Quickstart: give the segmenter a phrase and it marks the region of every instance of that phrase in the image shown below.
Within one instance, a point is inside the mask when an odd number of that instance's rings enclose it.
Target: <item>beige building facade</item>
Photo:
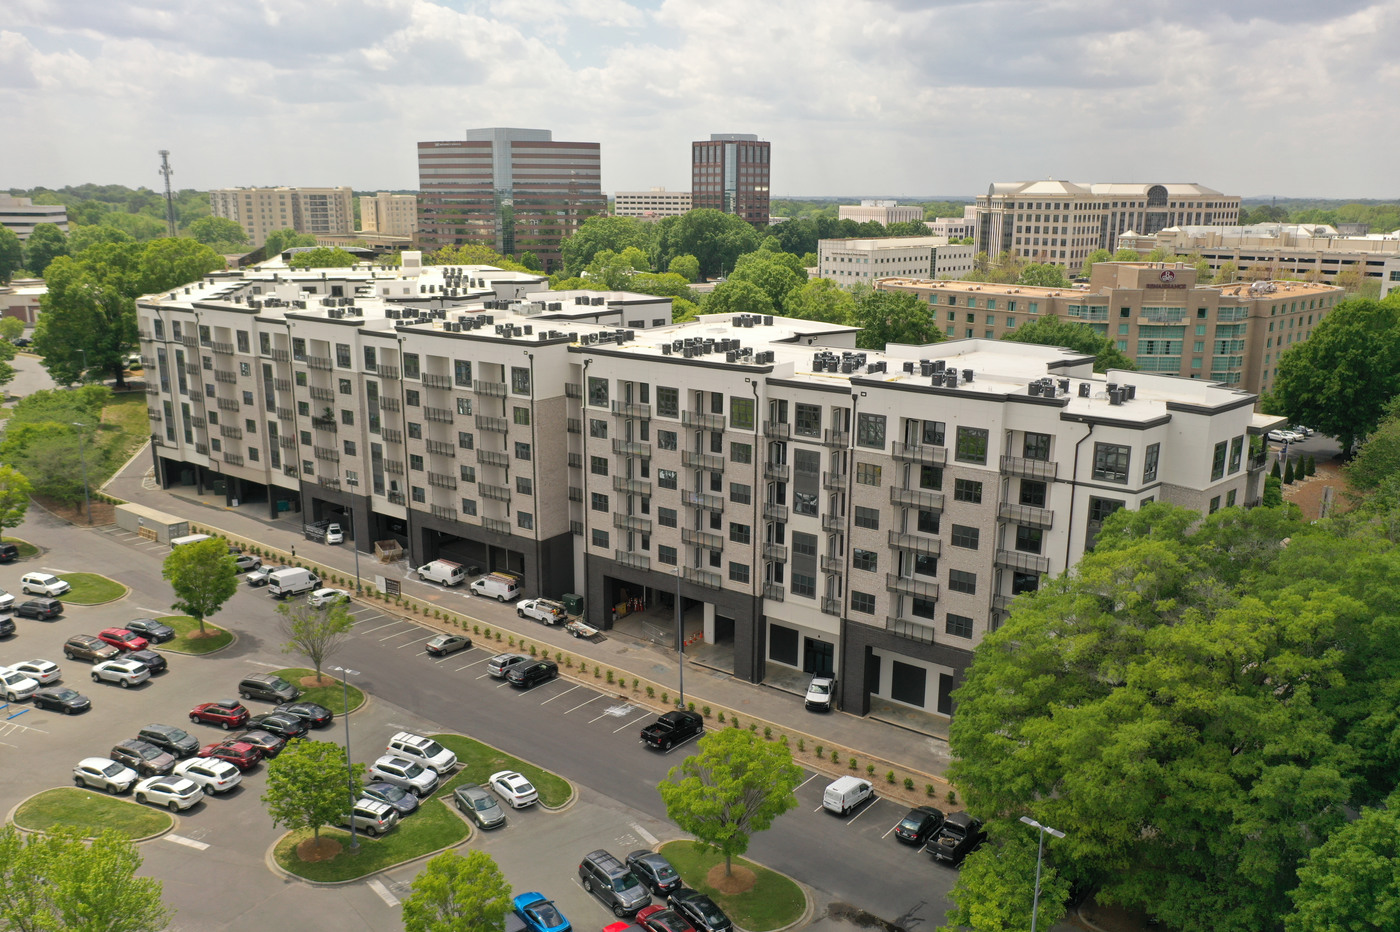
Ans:
[[[896,200],[877,200],[865,199],[858,205],[840,205],[838,211],[838,219],[848,219],[858,222],[874,221],[887,226],[893,223],[920,222],[924,220],[924,209],[918,205],[910,205],[900,206]]]
[[[834,239],[820,240],[818,246],[818,276],[848,287],[860,284],[870,284],[883,277],[908,276],[935,278],[954,276],[971,272],[975,258],[972,245],[950,245],[944,237],[887,237],[867,239]]]
[[[252,247],[262,246],[270,232],[291,228],[300,233],[331,236],[354,233],[353,193],[350,187],[311,188],[303,187],[270,187],[218,189],[210,192],[212,215],[236,221],[243,227]]]
[[[688,191],[669,191],[664,187],[653,187],[645,191],[617,191],[614,196],[614,215],[633,217],[641,219],[657,219],[668,216],[680,216],[690,211],[692,207],[692,193]]]
[[[1387,260],[1400,257],[1400,231],[1385,234],[1345,235],[1332,226],[1313,224],[1258,224],[1246,226],[1220,227],[1190,226],[1169,228],[1152,235],[1123,235],[1120,246],[1135,249],[1145,256],[1158,248],[1177,256],[1200,256],[1208,262],[1213,273],[1218,273],[1226,263],[1233,264],[1241,278],[1249,280],[1291,278],[1332,283],[1343,272],[1354,272],[1365,278],[1384,279]]]
[[[415,195],[379,192],[373,196],[363,196],[359,198],[360,214],[360,230],[367,233],[375,233],[387,236],[412,238],[417,230],[417,199]]]

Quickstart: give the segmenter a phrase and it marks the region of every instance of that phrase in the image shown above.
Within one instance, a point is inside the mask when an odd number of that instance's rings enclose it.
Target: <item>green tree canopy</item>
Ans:
[[[1355,457],[1346,468],[1348,484],[1357,489],[1374,490],[1391,477],[1400,476],[1400,397],[1390,399],[1383,411],[1383,418],[1378,426],[1366,436]]]
[[[1088,277],[1091,273],[1092,268],[1096,263],[1112,261],[1113,257],[1111,253],[1106,249],[1099,248],[1093,251],[1086,258],[1081,268],[1081,276]]]
[[[25,244],[25,266],[36,275],[43,276],[48,266],[56,257],[68,255],[68,251],[66,235],[55,224],[37,223]]]
[[[1087,324],[1062,320],[1055,315],[1035,319],[1003,335],[1002,339],[1017,342],[1064,347],[1095,357],[1094,372],[1105,372],[1111,369],[1136,370],[1134,362],[1120,351],[1112,339],[1101,335]]]
[[[23,244],[13,231],[4,227],[0,227],[0,284],[8,284],[12,279],[15,273],[24,267],[24,259]]]
[[[1022,269],[1017,284],[1046,287],[1061,288],[1068,287],[1069,282],[1064,273],[1063,269],[1056,265],[1048,263],[1031,263]]]
[[[352,268],[358,261],[354,255],[340,247],[316,247],[303,252],[295,253],[288,261],[288,267],[293,268]]]
[[[783,300],[782,312],[785,316],[828,323],[849,324],[855,311],[855,297],[831,279],[817,278],[809,280],[788,292]]]
[[[650,256],[655,246],[656,234],[655,224],[629,217],[600,215],[586,218],[575,233],[563,241],[561,249],[565,277],[576,277],[591,264],[599,253],[606,252],[621,254],[631,246],[641,251],[644,257]],[[651,265],[648,259],[635,268],[650,269]]]
[[[188,227],[188,234],[200,243],[213,248],[217,252],[230,252],[238,250],[246,246],[248,241],[246,232],[240,223],[231,219],[211,215],[194,220]]]
[[[353,629],[354,621],[347,603],[339,602],[317,609],[304,601],[278,603],[279,631],[285,639],[282,649],[284,653],[298,653],[308,658],[313,664],[317,678],[321,679],[323,663],[341,648]]]
[[[780,744],[767,742],[747,730],[723,728],[704,735],[697,744],[697,752],[672,769],[658,788],[670,819],[702,843],[725,856],[726,874],[730,873],[732,857],[745,854],[752,834],[768,829],[776,818],[797,805],[794,791],[802,780],[802,770],[792,762],[790,749]]]
[[[7,341],[12,341],[22,336],[25,328],[24,321],[17,317],[10,316],[0,317],[0,337]],[[12,355],[6,358],[13,358]]]
[[[737,314],[741,313],[764,314],[775,314],[774,306],[767,292],[752,282],[745,280],[729,280],[718,284],[704,300],[704,313]]]
[[[405,932],[475,932],[502,928],[506,914],[512,910],[511,887],[493,857],[480,850],[469,851],[464,855],[450,849],[430,859],[411,883],[411,893],[403,902],[402,913]]]
[[[270,232],[264,242],[265,254],[269,257],[279,255],[285,250],[296,247],[316,247],[315,235],[299,233],[290,227]]]
[[[694,209],[679,217],[667,217],[657,222],[657,247],[660,265],[667,265],[676,256],[689,255],[696,257],[702,277],[711,278],[733,269],[739,256],[757,250],[760,239],[752,225],[736,216],[712,209]]]
[[[1034,900],[1034,882],[1038,845],[1037,830],[1018,823],[968,856],[959,869],[957,884],[949,894],[955,905],[947,915],[948,925],[939,928],[939,932],[1030,932]],[[1070,894],[1070,882],[1056,869],[1054,847],[1048,844],[1042,874],[1037,928],[1050,929],[1066,914],[1065,904]]]
[[[1384,808],[1364,810],[1358,819],[1335,832],[1324,844],[1313,850],[1298,871],[1299,885],[1290,892],[1295,910],[1285,919],[1286,932],[1351,932],[1400,928],[1400,794],[1394,795]]]
[[[317,840],[321,826],[338,824],[353,802],[350,798],[350,786],[361,786],[365,764],[356,762],[348,771],[346,751],[341,745],[304,738],[289,743],[286,748],[267,764],[267,783],[262,799],[274,824],[293,830],[310,829]]]
[[[693,283],[699,281],[700,275],[700,268],[698,260],[693,255],[680,255],[672,258],[667,267],[667,272],[680,275],[688,282]]]
[[[423,260],[426,265],[444,265],[489,266],[505,270],[517,271],[530,273],[536,271],[496,252],[491,247],[479,244],[462,244],[464,245],[443,247],[436,251],[425,256]]]
[[[139,261],[140,274],[139,293],[146,294],[167,290],[198,280],[209,272],[226,268],[225,260],[208,246],[186,238],[161,238],[147,243],[141,253]]]
[[[115,227],[104,225],[86,225],[73,228],[68,237],[69,254],[79,259],[88,248],[97,245],[135,242],[131,235]]]
[[[237,590],[237,573],[233,556],[229,552],[226,542],[220,538],[212,537],[207,540],[174,548],[164,561],[162,576],[171,583],[176,599],[171,608],[197,619],[203,634],[205,620],[218,612]]]
[[[1138,262],[1143,261],[1143,257],[1134,249],[1126,247],[1120,247],[1112,256],[1112,262]]]
[[[29,496],[33,490],[33,486],[24,474],[11,465],[0,464],[0,538],[6,529],[19,526],[24,520],[29,504]]]
[[[926,306],[912,293],[876,290],[863,286],[855,289],[855,306],[851,323],[862,328],[857,337],[857,346],[867,349],[883,350],[888,343],[920,346],[941,341],[943,337]]]
[[[785,253],[761,250],[738,257],[735,269],[729,276],[729,282],[744,281],[752,283],[764,291],[773,307],[779,307],[788,293],[806,281],[806,271],[801,268],[799,257]]]

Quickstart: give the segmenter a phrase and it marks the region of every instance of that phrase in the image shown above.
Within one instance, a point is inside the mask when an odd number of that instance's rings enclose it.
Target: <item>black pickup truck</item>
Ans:
[[[666,750],[691,737],[703,733],[704,727],[703,718],[697,713],[686,711],[674,711],[663,714],[657,721],[641,730],[641,740],[651,746]]]

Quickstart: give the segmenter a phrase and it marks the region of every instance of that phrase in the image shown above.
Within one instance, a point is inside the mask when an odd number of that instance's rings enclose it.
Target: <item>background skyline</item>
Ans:
[[[739,0],[496,0],[452,3],[427,0],[258,0],[220,5],[188,0],[12,0],[0,32],[0,100],[13,134],[0,160],[0,188],[113,183],[160,188],[158,148],[170,149],[177,188],[346,184],[358,190],[415,189],[417,141],[462,138],[468,126],[547,127],[557,139],[601,143],[604,192],[662,187],[689,191],[690,142],[720,132],[754,133],[773,144],[773,197],[863,195],[975,197],[993,182],[1053,177],[1076,181],[1193,181],[1240,196],[1394,198],[1400,187],[1384,156],[1400,139],[1400,67],[1388,57],[1400,36],[1400,0],[1180,2],[1163,11],[1101,0],[778,0],[758,5]]]

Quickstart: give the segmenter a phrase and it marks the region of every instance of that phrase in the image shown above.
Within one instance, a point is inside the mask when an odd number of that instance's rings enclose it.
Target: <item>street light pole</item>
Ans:
[[[71,422],[71,426],[80,427],[80,459],[82,467],[86,513],[89,527],[92,523],[91,507],[89,487],[85,456],[85,436],[82,432],[88,425],[76,422]]]
[[[351,811],[350,820],[351,842],[351,853],[357,852],[359,847],[354,819],[353,808],[356,799],[350,751],[350,734],[348,696],[348,675],[359,675],[359,671],[345,668],[341,666],[336,666],[331,669],[342,673],[343,696],[343,716],[345,724],[345,746],[347,765],[347,786]]]
[[[1065,833],[1040,823],[1027,816],[1021,816],[1019,821],[1037,829],[1039,838],[1031,928],[1031,932],[1035,932],[1038,915],[1038,902],[1040,891],[1041,871],[1045,837],[1047,833],[1058,838],[1065,838]]]
[[[347,506],[350,513],[349,521],[354,555],[357,594],[363,592],[361,580],[359,561],[358,536],[356,532],[354,507],[353,503]],[[350,486],[352,502],[358,486],[358,480],[347,477],[346,484]]]
[[[685,708],[684,677],[684,650],[685,642],[683,622],[683,614],[681,588],[681,567],[677,564],[676,573],[676,605],[679,686],[680,697],[679,704],[681,708]]]

